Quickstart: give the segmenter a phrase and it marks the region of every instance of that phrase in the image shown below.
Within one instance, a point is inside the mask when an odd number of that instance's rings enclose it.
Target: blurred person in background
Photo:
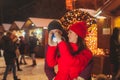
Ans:
[[[16,60],[17,69],[18,71],[22,71],[22,69],[20,67],[19,59],[20,55],[20,51],[19,48],[20,42],[17,36],[16,35],[13,39],[14,45],[17,47],[15,53],[16,53],[16,57],[15,62]]]
[[[25,58],[25,48],[26,44],[23,36],[18,37],[20,38],[20,41],[19,48],[21,56],[20,59],[20,64],[22,64],[26,65],[27,64]]]
[[[9,32],[8,31],[7,35],[3,36],[1,40],[1,44],[0,42],[1,47],[4,51],[4,55],[3,53],[4,57],[4,58],[6,65],[6,67],[3,78],[2,80],[6,80],[7,78],[8,73],[10,70],[11,69],[12,69],[13,75],[13,79],[16,80],[21,80],[17,78],[16,71],[15,61],[16,57],[16,53],[15,52],[17,47],[14,45],[13,39],[15,36],[13,33]]]
[[[112,70],[113,73],[112,74],[113,80],[115,80],[115,76],[116,76],[120,68],[120,49],[119,36],[120,35],[119,30],[118,28],[114,28],[113,31],[113,32],[110,38],[110,60],[113,67],[113,72]]]
[[[30,55],[32,59],[32,66],[36,66],[37,65],[36,60],[35,54],[36,55],[35,49],[37,46],[37,42],[38,40],[35,33],[33,31],[32,36],[29,37],[29,45]]]

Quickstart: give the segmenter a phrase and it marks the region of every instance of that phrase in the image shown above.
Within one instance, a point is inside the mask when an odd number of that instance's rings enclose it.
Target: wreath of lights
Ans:
[[[96,23],[96,19],[87,12],[85,11],[80,10],[82,9],[73,9],[75,10],[68,11],[60,20],[60,21],[62,25],[65,30],[68,30],[69,26],[74,23],[81,21],[85,21],[89,28],[90,25],[91,27],[91,25]]]

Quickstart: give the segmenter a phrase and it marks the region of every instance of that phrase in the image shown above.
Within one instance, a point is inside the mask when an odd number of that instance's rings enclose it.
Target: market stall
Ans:
[[[21,29],[24,24],[24,22],[22,21],[14,21],[11,25],[9,31],[12,31],[17,37],[24,36],[24,30]]]
[[[10,28],[11,24],[5,23],[2,24],[2,25],[5,31],[4,34],[5,36],[7,31],[8,32]]]
[[[31,17],[27,19],[23,27],[21,28],[25,30],[25,36],[28,43],[29,41],[29,37],[32,36],[34,35],[32,34],[36,35],[37,39],[38,39],[37,46],[38,47],[37,50],[36,57],[44,57],[45,53],[45,47],[47,44],[47,28],[48,24],[54,19],[37,18],[35,18]]]

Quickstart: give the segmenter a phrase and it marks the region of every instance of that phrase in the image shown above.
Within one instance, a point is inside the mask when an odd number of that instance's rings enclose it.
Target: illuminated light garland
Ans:
[[[97,48],[97,30],[96,19],[87,12],[85,11],[80,10],[82,9],[76,9],[72,10],[66,13],[60,20],[61,23],[63,27],[66,31],[69,29],[70,25],[72,25],[72,24],[77,22],[84,21],[87,23],[88,29],[88,33],[85,39],[86,41],[86,43],[90,50],[92,51],[93,55],[104,55],[105,54],[103,50],[104,49],[101,49]]]
[[[94,56],[99,55],[104,55],[105,54],[103,50],[104,49],[97,48],[97,25],[96,24],[92,24],[94,25],[90,25],[92,26],[88,28],[88,33],[85,39],[86,41],[86,43],[89,49],[92,51],[93,55],[96,55]]]
[[[67,30],[68,30],[69,26],[74,23],[77,22],[81,21],[85,21],[86,22],[88,26],[90,26],[94,23],[96,23],[96,19],[87,12],[83,11],[80,9],[76,9],[69,11],[60,19],[61,23],[62,24],[64,29]]]

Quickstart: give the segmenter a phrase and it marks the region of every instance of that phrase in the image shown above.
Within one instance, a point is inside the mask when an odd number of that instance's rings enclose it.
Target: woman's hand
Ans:
[[[48,45],[53,46],[57,46],[57,42],[54,42],[52,39],[52,35],[55,34],[51,31],[49,32],[48,41]]]

